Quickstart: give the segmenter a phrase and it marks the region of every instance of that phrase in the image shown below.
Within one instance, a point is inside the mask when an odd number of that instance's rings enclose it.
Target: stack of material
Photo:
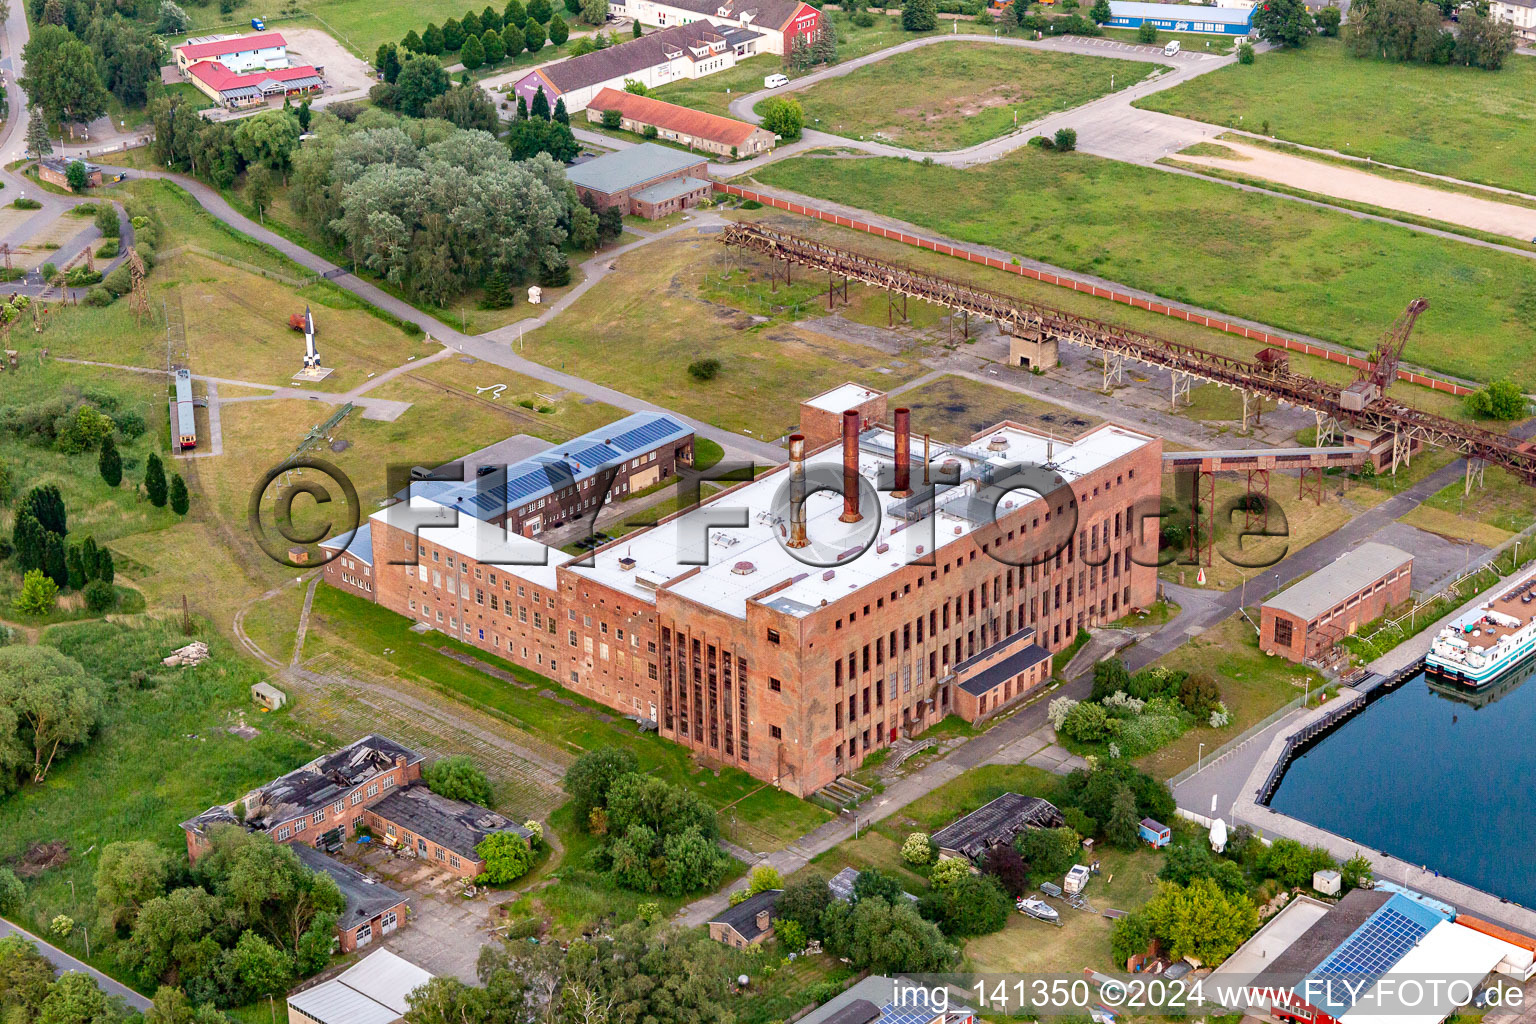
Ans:
[[[201,641],[195,641],[177,650],[162,660],[165,666],[199,665],[209,658],[209,650],[207,644]]]

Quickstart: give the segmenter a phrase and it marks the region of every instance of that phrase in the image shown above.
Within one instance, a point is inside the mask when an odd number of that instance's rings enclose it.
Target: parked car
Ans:
[[[779,88],[788,84],[789,80],[785,74],[777,73],[764,77],[764,87],[771,89]]]

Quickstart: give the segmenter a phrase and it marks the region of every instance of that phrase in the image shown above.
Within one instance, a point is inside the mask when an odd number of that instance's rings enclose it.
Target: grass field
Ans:
[[[827,79],[795,95],[805,109],[807,126],[852,138],[874,138],[918,150],[941,151],[968,147],[1005,134],[1046,114],[1076,107],[1111,92],[1112,79],[1116,88],[1129,87],[1157,70],[1154,64],[973,42],[958,42],[922,47],[861,68],[845,76]],[[911,82],[924,82],[922,90],[910,90]]]
[[[656,401],[680,412],[762,438],[778,438],[792,422],[800,399],[852,378],[872,378],[881,366],[891,370],[878,377],[889,387],[918,375],[921,370],[910,357],[903,368],[891,368],[892,359],[882,352],[798,328],[779,317],[757,322],[737,308],[707,298],[726,271],[717,241],[687,231],[619,258],[620,272],[583,295],[561,318],[529,335],[522,354],[541,363]],[[706,355],[722,362],[718,376],[708,381],[695,380],[687,371],[688,364]]]
[[[1527,386],[1536,385],[1536,371],[1520,355],[1536,342],[1536,308],[1524,296],[1536,293],[1536,267],[1517,257],[1274,198],[1237,192],[1224,185],[1079,154],[1055,154],[1024,148],[985,166],[963,170],[888,159],[828,160],[797,158],[767,166],[755,174],[763,183],[826,199],[858,196],[861,204],[965,242],[987,244],[1162,295],[1366,350],[1431,279],[1435,281],[1431,312],[1422,318],[1408,347],[1407,358],[1433,369],[1484,380],[1511,375]]]
[[[1316,39],[1304,48],[1275,50],[1259,55],[1252,66],[1233,65],[1137,101],[1137,106],[1244,129],[1351,155],[1527,192],[1536,192],[1536,170],[1525,157],[1536,144],[1536,61],[1511,59],[1497,72],[1461,67],[1388,62],[1352,57],[1340,40]]]

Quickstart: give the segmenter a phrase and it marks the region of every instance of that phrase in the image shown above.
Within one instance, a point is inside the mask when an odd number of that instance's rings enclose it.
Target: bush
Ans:
[[[963,878],[971,875],[971,867],[969,863],[961,858],[951,857],[945,857],[935,863],[929,874],[930,885],[936,888],[948,888]]]
[[[523,837],[513,832],[500,832],[489,835],[476,846],[476,853],[485,863],[485,871],[481,878],[491,885],[507,884],[523,876],[532,866],[534,858],[531,847]]]
[[[1196,715],[1205,716],[1220,700],[1220,692],[1214,679],[1209,674],[1201,672],[1188,676],[1181,684],[1179,690],[1179,700],[1185,709]]]
[[[935,857],[931,839],[928,834],[920,832],[913,832],[906,839],[901,848],[901,856],[908,865],[921,866],[931,863]]]
[[[611,109],[602,111],[601,118],[602,126],[606,129],[615,130],[620,128],[622,123],[622,117],[621,112],[615,109]]]
[[[712,380],[717,376],[721,366],[720,359],[708,357],[693,361],[687,366],[688,373],[697,380],[702,381]]]
[[[17,209],[28,210],[33,210],[40,209],[42,205],[40,201],[23,197],[13,201],[12,206]]]
[[[1253,46],[1246,41],[1239,44],[1237,51],[1238,62],[1243,65],[1250,65],[1254,63],[1255,57],[1255,52]]]
[[[1526,414],[1528,403],[1520,387],[1508,378],[1493,382],[1466,396],[1464,401],[1467,412],[1474,417],[1484,419],[1511,420],[1523,419]]]
[[[875,26],[875,17],[868,11],[862,10],[857,12],[853,15],[851,20],[854,25],[861,28],[869,28]]]
[[[111,271],[103,280],[102,286],[114,296],[119,297],[129,292],[132,286],[131,273],[128,267],[125,263]]]
[[[1156,26],[1149,22],[1143,22],[1139,27],[1137,31],[1137,37],[1138,41],[1144,44],[1153,44],[1157,41],[1158,33]]]
[[[1070,828],[1030,829],[1015,840],[1016,848],[1030,868],[1031,877],[1036,880],[1043,880],[1061,876],[1077,862],[1081,849],[1081,836]]]
[[[647,139],[654,139],[658,137],[658,130],[656,126],[652,125],[645,125],[642,130],[643,137]]]
[[[930,890],[919,902],[919,913],[936,923],[947,936],[954,938],[987,934],[1001,930],[1007,923],[1009,912],[1014,909],[1014,901],[995,877],[968,874],[945,890]]]
[[[539,281],[542,287],[561,287],[570,283],[571,275],[568,260],[564,253],[556,251],[548,254],[541,260],[539,272]]]
[[[798,140],[801,136],[804,123],[804,113],[799,101],[791,97],[775,97],[768,102],[763,111],[762,125],[765,129],[777,135],[785,142]]]
[[[1074,706],[1065,717],[1061,731],[1069,738],[1081,743],[1093,743],[1102,741],[1110,736],[1109,717],[1104,707],[1099,704],[1084,702]]]
[[[1056,150],[1065,152],[1075,150],[1077,143],[1077,134],[1074,128],[1062,128],[1055,131],[1053,142]]]
[[[117,208],[111,203],[103,203],[96,210],[94,217],[94,222],[104,238],[114,239],[118,238],[120,228]]]
[[[113,303],[116,297],[106,289],[101,287],[93,287],[87,294],[84,301],[86,305],[94,307],[104,307]]]
[[[117,595],[114,586],[100,579],[90,581],[85,587],[83,592],[87,605],[93,612],[102,613],[113,607],[117,601]]]

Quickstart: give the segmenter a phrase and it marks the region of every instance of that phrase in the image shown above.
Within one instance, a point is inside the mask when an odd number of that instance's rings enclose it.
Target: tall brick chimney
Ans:
[[[806,484],[804,461],[805,435],[795,434],[789,438],[790,446],[790,509],[789,536],[786,546],[793,549],[808,547],[805,510]]]
[[[903,498],[911,494],[910,473],[910,409],[902,407],[894,410],[895,446],[895,485],[893,496]]]
[[[843,473],[844,511],[840,517],[840,522],[853,523],[861,521],[859,484],[860,478],[858,467],[859,447],[860,415],[857,410],[846,410],[843,414]]]

